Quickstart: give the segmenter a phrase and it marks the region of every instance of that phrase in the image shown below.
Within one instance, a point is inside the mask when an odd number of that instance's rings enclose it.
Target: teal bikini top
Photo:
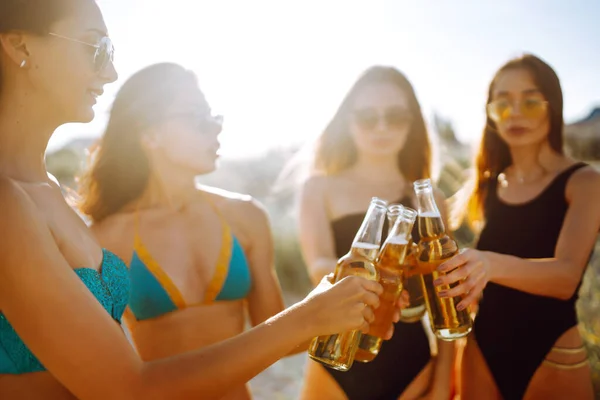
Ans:
[[[139,234],[139,227],[138,217],[136,213],[134,249],[130,265],[131,290],[129,308],[126,312],[125,321],[135,327],[135,322],[159,317],[165,314],[190,307],[202,305],[210,305],[217,301],[225,301],[240,300],[247,297],[252,285],[251,275],[247,258],[241,245],[222,216],[217,212],[221,220],[222,230],[222,243],[214,274],[206,289],[204,300],[197,304],[187,304],[179,289],[154,258],[143,242]]]
[[[115,255],[107,250],[103,249],[103,258],[100,272],[90,268],[78,268],[74,271],[114,320],[120,323],[129,298],[130,284],[128,271],[126,265]],[[22,374],[32,372],[45,371],[45,368],[20,338],[2,312],[0,312],[0,374]]]

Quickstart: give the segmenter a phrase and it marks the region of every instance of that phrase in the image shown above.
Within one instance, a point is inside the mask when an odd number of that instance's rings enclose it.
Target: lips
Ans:
[[[529,129],[524,127],[518,126],[508,127],[508,133],[515,136],[522,135],[528,132],[529,130]]]
[[[209,153],[216,156],[217,157],[219,156],[220,146],[221,145],[217,145],[215,146],[211,146],[209,149]]]
[[[88,93],[95,99],[103,95],[102,94],[104,93],[103,89],[88,89]]]

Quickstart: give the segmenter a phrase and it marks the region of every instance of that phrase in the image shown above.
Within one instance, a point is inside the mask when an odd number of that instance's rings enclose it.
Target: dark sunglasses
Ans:
[[[374,130],[382,120],[388,129],[402,129],[412,122],[413,118],[406,110],[396,109],[392,108],[385,110],[382,114],[375,109],[369,109],[363,109],[354,111],[353,115],[356,123],[359,128],[365,130]]]
[[[109,62],[114,62],[114,47],[110,38],[108,37],[102,37],[97,44],[93,44],[89,43],[76,39],[60,35],[53,33],[48,33],[48,35],[65,40],[84,45],[94,48],[95,52],[93,58],[93,63],[95,72],[99,73],[107,67]]]

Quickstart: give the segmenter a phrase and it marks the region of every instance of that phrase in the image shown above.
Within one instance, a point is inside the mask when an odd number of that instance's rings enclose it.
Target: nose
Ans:
[[[384,114],[380,113],[377,116],[376,123],[373,130],[378,132],[385,131],[388,129],[388,125]]]
[[[522,100],[515,100],[515,101],[511,103],[508,112],[508,117],[519,117],[523,116],[522,109]]]
[[[113,62],[109,62],[106,66],[100,73],[100,77],[106,84],[115,82],[118,78],[118,74],[115,67]]]

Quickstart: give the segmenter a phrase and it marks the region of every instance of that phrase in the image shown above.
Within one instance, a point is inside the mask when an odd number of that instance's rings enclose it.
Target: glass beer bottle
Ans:
[[[378,354],[385,335],[393,324],[393,317],[396,310],[396,305],[403,289],[404,271],[402,267],[409,246],[412,229],[417,215],[417,211],[407,208],[403,208],[401,215],[397,218],[388,235],[377,258],[376,266],[379,274],[379,281],[385,291],[380,296],[380,305],[375,311],[375,320],[370,326],[368,335],[363,335],[357,352],[366,350],[373,354],[372,359]],[[362,347],[367,343],[370,347]]]
[[[379,277],[375,265],[375,260],[380,248],[383,226],[387,208],[387,202],[377,198],[373,198],[360,228],[355,237],[349,252],[338,260],[334,278],[336,282],[347,276],[354,275],[377,281]],[[345,371],[349,370],[353,363],[362,333],[358,330],[354,330],[337,334],[321,336],[314,338],[309,347],[308,352],[310,358],[336,370]]]
[[[409,303],[407,307],[401,310],[401,314],[400,321],[410,323],[420,321],[426,311],[425,301],[417,266],[416,255],[418,252],[418,245],[412,241],[412,235],[409,235],[409,245],[402,267],[404,274],[403,289],[409,293]],[[392,227],[402,210],[401,205],[389,205],[387,214],[389,226]]]
[[[429,179],[414,181],[414,188],[418,202],[418,226],[420,237],[417,258],[418,269],[420,274],[423,291],[432,329],[436,336],[443,340],[454,340],[465,336],[472,330],[472,321],[467,309],[460,311],[456,310],[456,306],[462,299],[460,295],[450,298],[440,298],[437,293],[455,287],[458,283],[436,287],[432,283],[442,274],[437,271],[438,266],[458,253],[458,247],[455,241],[446,234],[445,227],[434,198],[432,186]]]

